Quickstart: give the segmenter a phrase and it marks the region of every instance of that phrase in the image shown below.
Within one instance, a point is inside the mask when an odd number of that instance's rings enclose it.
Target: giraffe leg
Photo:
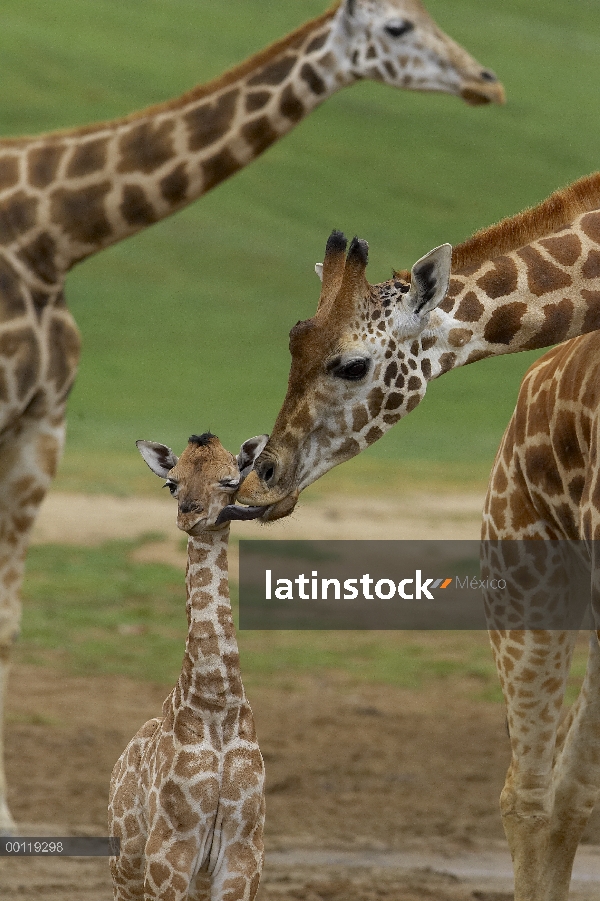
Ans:
[[[553,821],[554,797],[553,760],[563,698],[577,632],[561,631],[495,631],[490,633],[495,660],[507,706],[512,758],[500,801],[503,824],[513,860],[515,880],[515,901],[546,901],[546,873]]]
[[[250,843],[235,842],[227,848],[224,858],[213,874],[211,894],[211,901],[253,901],[257,892],[263,865],[262,830],[257,844]]]
[[[20,592],[26,555],[32,526],[44,496],[55,473],[64,442],[64,411],[53,417],[36,415],[32,405],[30,412],[23,415],[16,425],[5,430],[0,437],[0,834],[14,834],[15,825],[7,805],[4,763],[4,708],[12,647],[19,633],[21,613]]]
[[[593,635],[590,644],[590,653],[584,681],[575,709],[571,724],[565,736],[564,744],[556,759],[554,774],[554,802],[548,848],[547,866],[545,871],[546,897],[549,901],[564,901],[568,897],[573,861],[582,835],[600,791],[600,648],[597,635]]]
[[[210,878],[207,873],[201,871],[195,878],[189,889],[188,897],[188,901],[211,901],[211,883]]]

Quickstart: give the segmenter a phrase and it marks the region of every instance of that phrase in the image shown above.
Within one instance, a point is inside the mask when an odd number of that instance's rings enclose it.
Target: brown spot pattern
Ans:
[[[474,292],[470,290],[461,301],[454,315],[457,320],[465,322],[478,322],[484,312],[484,306],[479,300]]]
[[[527,305],[522,302],[513,302],[501,306],[493,312],[484,330],[484,338],[488,343],[509,345],[521,327],[521,321],[523,316],[527,310]]]
[[[0,191],[11,187],[17,183],[19,178],[19,166],[17,157],[4,155],[0,157]]]
[[[272,95],[270,91],[263,90],[249,92],[246,96],[245,101],[246,112],[251,113],[255,112],[261,109],[268,103]]]
[[[183,202],[186,198],[189,185],[189,178],[186,171],[186,163],[183,162],[178,165],[158,183],[162,197],[173,206]]]
[[[0,321],[4,322],[17,316],[23,315],[26,311],[26,305],[21,292],[20,283],[20,278],[7,261],[0,257]]]
[[[449,331],[448,338],[448,342],[451,346],[458,347],[462,347],[469,341],[473,334],[472,330],[454,328]]]
[[[296,57],[291,55],[285,55],[280,58],[272,62],[267,64],[264,68],[246,82],[249,86],[270,85],[278,85],[282,83],[292,70],[296,62]]]
[[[222,94],[213,102],[201,104],[185,115],[185,120],[189,130],[189,150],[194,151],[202,149],[222,138],[230,128],[235,114],[239,93],[239,89],[233,89]]]
[[[44,281],[49,284],[56,283],[58,276],[55,257],[56,253],[56,243],[49,233],[43,232],[32,241],[24,245],[19,254],[20,259],[28,266]]]
[[[268,117],[264,116],[245,124],[241,130],[242,135],[249,145],[255,155],[259,155],[276,140],[279,136],[277,132],[272,126]]]
[[[591,250],[582,268],[582,274],[584,278],[589,279],[597,278],[600,274],[600,251]]]
[[[572,282],[571,276],[544,258],[534,247],[526,246],[517,251],[518,254],[527,266],[527,275],[529,291],[537,296],[542,296],[547,293],[566,288],[571,286]]]
[[[3,202],[0,212],[0,242],[6,244],[10,243],[31,229],[36,223],[36,215],[38,203],[37,199],[26,195],[23,191],[19,191]]]
[[[140,171],[149,174],[159,168],[172,158],[174,153],[172,138],[174,124],[173,120],[168,120],[156,125],[151,121],[146,121],[132,127],[120,138],[119,147],[120,160],[117,168],[119,172],[124,173],[136,172]]]
[[[450,278],[449,285],[446,295],[448,297],[454,298],[461,292],[464,287],[464,281],[454,278]]]
[[[34,187],[39,188],[45,188],[55,179],[58,167],[61,159],[65,151],[65,147],[58,144],[50,144],[48,145],[34,149],[29,152],[27,158],[27,174],[29,183]]]
[[[545,444],[538,444],[526,448],[525,453],[526,476],[532,484],[541,488],[546,495],[551,497],[562,493],[562,482],[556,467],[554,458],[551,448]]]
[[[544,239],[539,242],[558,263],[567,266],[572,266],[577,260],[581,252],[581,242],[578,236],[574,234],[563,235]]]
[[[543,309],[544,323],[537,333],[528,341],[523,344],[523,349],[535,349],[563,341],[567,336],[572,321],[574,306],[570,299],[566,298],[556,304],[547,304]]]
[[[204,190],[207,191],[220,183],[235,173],[241,168],[241,164],[229,150],[226,148],[208,159],[202,164],[202,168],[204,177]]]
[[[366,435],[365,438],[366,442],[369,446],[379,439],[383,435],[383,431],[377,426],[373,426]]]
[[[593,212],[582,217],[580,221],[580,225],[585,234],[596,243],[600,245],[600,213],[596,212]]]
[[[453,368],[456,362],[457,356],[455,353],[449,352],[441,355],[439,360],[440,370],[440,374],[443,374]]]
[[[101,170],[106,165],[107,159],[107,153],[109,137],[85,141],[75,148],[68,165],[66,172],[67,178],[73,178],[82,177]]]
[[[582,329],[582,333],[586,333],[600,328],[600,292],[583,289],[580,293],[588,305],[588,308],[585,314]]]
[[[354,432],[360,432],[365,427],[369,420],[369,416],[365,407],[361,405],[353,408],[353,414],[352,427]]]
[[[19,400],[24,400],[36,383],[40,375],[41,357],[39,347],[35,335],[31,329],[25,327],[8,331],[0,336],[0,357],[7,357],[10,361],[10,365],[14,375]]]
[[[298,122],[303,118],[305,111],[303,103],[299,100],[294,91],[292,86],[288,84],[281,95],[279,103],[279,108],[281,115],[293,122]]]
[[[126,222],[130,225],[136,227],[143,227],[156,222],[157,216],[144,191],[139,185],[124,185],[122,193],[122,199],[119,207],[121,214]]]
[[[67,235],[78,242],[90,244],[99,244],[111,234],[111,228],[104,207],[105,198],[111,188],[111,183],[106,181],[99,184],[75,190],[58,189],[51,195],[51,217],[54,223],[60,225]]]
[[[326,84],[316,71],[309,63],[305,63],[300,70],[300,76],[314,94],[320,96],[326,92]]]
[[[369,393],[367,400],[368,407],[371,418],[376,417],[379,413],[383,404],[384,398],[383,390],[379,386],[375,386]]]
[[[334,456],[347,459],[358,454],[360,451],[360,446],[354,438],[347,437],[336,452]]]
[[[329,32],[327,30],[313,37],[306,48],[306,53],[311,53],[316,51],[322,48],[326,42]]]
[[[395,410],[399,408],[402,404],[404,400],[404,394],[397,392],[392,392],[388,397],[385,404],[385,410]]]
[[[518,272],[516,264],[513,259],[507,256],[499,256],[493,262],[493,268],[477,281],[477,285],[492,299],[509,295],[516,290],[518,282]]]

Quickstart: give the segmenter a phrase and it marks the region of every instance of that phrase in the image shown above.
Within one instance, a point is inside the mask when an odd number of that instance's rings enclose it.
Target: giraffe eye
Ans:
[[[163,487],[167,487],[169,490],[172,496],[175,496],[177,489],[178,486],[176,482],[170,479],[168,479]]]
[[[395,20],[390,22],[384,27],[387,34],[394,38],[398,38],[412,31],[415,27],[413,23],[407,20]]]
[[[219,485],[224,488],[229,489],[237,489],[240,483],[240,479],[224,478],[219,481]]]
[[[330,369],[330,371],[335,377],[350,381],[358,381],[365,377],[370,368],[370,360],[367,358],[357,358],[343,363],[339,360],[334,362]]]

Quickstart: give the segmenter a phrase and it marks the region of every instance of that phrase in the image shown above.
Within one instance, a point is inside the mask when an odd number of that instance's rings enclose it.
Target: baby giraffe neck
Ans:
[[[229,524],[220,529],[205,532],[199,537],[188,537],[188,558],[186,576],[188,633],[183,664],[179,682],[181,705],[197,710],[238,706],[245,698],[240,674],[239,655],[231,609],[228,578],[228,552]]]

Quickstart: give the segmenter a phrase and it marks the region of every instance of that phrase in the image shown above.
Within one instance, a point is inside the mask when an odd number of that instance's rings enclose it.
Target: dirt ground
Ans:
[[[306,680],[285,691],[255,687],[250,694],[267,771],[266,863],[259,901],[481,901],[507,901],[511,897],[509,869],[497,804],[510,754],[502,706],[465,699],[464,692],[432,685],[418,692],[376,685],[349,690],[333,677]],[[114,761],[143,721],[156,715],[169,688],[119,677],[71,678],[51,670],[16,664],[11,679],[6,743],[10,805],[23,834],[106,834],[107,785]],[[436,499],[415,497],[403,507],[382,501],[332,499],[306,506],[285,529],[285,538],[326,536],[350,537],[359,519],[371,533],[359,537],[400,536],[405,529],[413,537],[477,537],[479,497],[448,499],[446,513]],[[54,495],[36,527],[36,541],[98,541],[108,537],[131,537],[140,531],[165,533],[169,538],[155,542],[153,553],[180,558],[172,504],[95,497],[85,517],[87,498]],[[0,859],[0,897],[60,901],[108,901],[112,898],[107,859],[5,859]],[[587,868],[575,885],[573,897],[585,901],[598,897],[600,848],[583,849]],[[585,840],[600,846],[600,817],[593,817]],[[128,533],[114,529],[128,518],[114,515],[120,506],[131,513]]]

